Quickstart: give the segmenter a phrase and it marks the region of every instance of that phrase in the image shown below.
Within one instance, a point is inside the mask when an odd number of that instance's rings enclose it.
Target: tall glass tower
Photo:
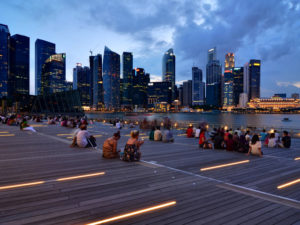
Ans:
[[[164,54],[162,62],[162,75],[163,81],[171,82],[172,86],[172,101],[175,100],[175,91],[176,73],[175,69],[176,65],[176,58],[172,48],[171,48]]]
[[[205,101],[205,83],[203,82],[202,71],[202,70],[197,67],[192,67],[192,105],[203,105]]]
[[[260,98],[260,72],[261,62],[260,60],[252,59],[251,58],[249,65],[249,75],[250,79],[249,84],[249,91],[250,89],[249,99]]]
[[[225,70],[229,70],[234,68],[232,67],[235,67],[235,63],[234,54],[232,53],[227,53],[225,56]]]
[[[49,59],[50,56],[55,54],[55,44],[50,42],[39,39],[37,39],[35,43],[35,93],[36,95],[40,95],[41,93],[41,82],[42,72],[43,66],[47,59]]]
[[[122,58],[123,68],[123,90],[122,103],[124,106],[131,107],[133,102],[132,103],[133,94],[132,90],[133,86],[133,71],[132,73],[133,67],[133,58],[132,53],[128,52],[123,52]]]
[[[8,94],[11,98],[15,93],[18,94],[24,94],[29,95],[29,70],[30,70],[29,66],[30,60],[29,51],[30,45],[30,41],[29,37],[17,34],[10,37],[10,70],[9,81]]]
[[[103,67],[103,80],[104,98],[104,102],[105,108],[110,110],[117,109],[120,107],[120,55],[112,51],[107,47],[105,46],[104,52]]]
[[[1,98],[8,95],[8,85],[9,67],[9,45],[10,33],[7,25],[1,24],[0,25],[0,98]]]
[[[65,91],[66,89],[66,56],[65,52],[60,54],[56,54],[52,55],[47,59],[43,65],[42,71],[41,88],[41,94],[50,94]]]
[[[243,70],[244,72],[244,67],[234,67],[233,70],[233,76],[234,82],[233,86],[234,100],[234,105],[238,105],[239,103],[239,97],[243,92],[244,86],[243,82],[244,78],[243,74],[244,76]]]
[[[93,84],[93,90],[92,88],[93,93],[92,98],[93,96],[93,107],[97,109],[102,108],[103,104],[103,86],[102,67],[102,56],[101,54],[97,54],[93,59],[94,60],[93,64],[93,68],[92,73],[93,71],[92,77],[93,81],[92,86]]]
[[[82,64],[78,63],[77,64],[75,68],[73,68],[73,88],[74,90],[78,90],[79,92],[81,104],[83,106],[90,106],[91,104],[91,81],[90,68],[88,67],[82,67]]]
[[[208,50],[208,62],[206,66],[206,104],[211,106],[220,107],[221,105],[222,99],[221,101],[222,93],[221,81],[222,73],[222,67],[219,61],[220,60],[216,60],[216,48],[215,48]]]

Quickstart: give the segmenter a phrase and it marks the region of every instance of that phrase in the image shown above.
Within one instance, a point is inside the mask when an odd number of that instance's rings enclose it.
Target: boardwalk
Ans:
[[[101,158],[101,149],[87,149],[69,148],[71,129],[55,126],[48,126],[44,124],[37,127],[38,133],[22,132],[16,127],[10,127],[0,124],[0,225],[41,224],[86,224],[160,205],[166,203],[171,203],[164,207],[135,215],[121,218],[106,224],[238,224],[300,224],[300,182],[278,189],[280,185],[300,179],[300,160],[295,160],[300,154],[300,140],[293,140],[293,149],[264,149],[264,158],[248,157],[243,154],[214,150],[199,150],[195,139],[188,139],[182,136],[176,136],[175,143],[170,144],[146,141],[142,149],[142,162],[128,163],[117,160],[109,160]],[[88,128],[97,138],[97,142],[100,148],[103,140],[113,133],[115,129],[105,124],[97,124]],[[128,137],[130,129],[122,129],[119,147],[123,147]],[[240,164],[206,170],[200,169],[248,160]],[[20,184],[29,184],[23,187],[13,186]]]

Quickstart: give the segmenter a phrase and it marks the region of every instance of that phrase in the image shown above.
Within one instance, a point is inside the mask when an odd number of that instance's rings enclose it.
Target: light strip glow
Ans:
[[[93,137],[100,137],[104,136],[100,134],[98,135],[93,135]]]
[[[106,219],[102,220],[87,224],[88,225],[95,225],[107,223],[113,221],[119,220],[125,218],[130,217],[144,213],[152,211],[163,208],[171,206],[176,204],[176,201],[173,201],[169,202],[155,206],[151,207],[136,211],[134,211],[130,213],[123,214],[115,217],[113,217]]]
[[[74,134],[72,134],[57,134],[57,136],[70,136]]]
[[[33,124],[29,126],[33,127],[47,127],[47,125],[35,124]]]
[[[0,134],[0,136],[4,137],[5,136],[15,136],[15,134]]]
[[[300,157],[298,157],[293,160],[300,160]]]
[[[249,160],[243,160],[245,161],[240,161],[232,163],[224,164],[216,166],[211,167],[201,168],[200,171],[205,171],[215,169],[226,167],[240,164],[248,163],[251,161]]]
[[[77,179],[91,177],[102,175],[106,174],[104,173],[106,172],[99,172],[97,173],[87,174],[76,176],[67,177],[56,179],[56,181],[63,181]]]
[[[4,134],[2,133],[6,134],[10,132],[6,131],[1,131],[0,133]]]
[[[285,184],[284,184],[277,186],[277,189],[282,189],[295,184],[300,183],[300,179],[299,179],[292,181]]]
[[[4,186],[0,186],[0,190],[10,189],[22,187],[31,186],[37,185],[45,183],[45,181],[36,181],[38,182],[33,182],[20,184],[10,185]]]

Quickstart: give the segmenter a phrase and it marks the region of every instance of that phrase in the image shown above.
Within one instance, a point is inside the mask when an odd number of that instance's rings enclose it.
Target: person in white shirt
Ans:
[[[116,124],[116,128],[119,129],[121,129],[121,124],[119,120]]]
[[[83,148],[90,147],[94,147],[95,145],[95,138],[91,135],[90,134],[87,130],[87,126],[86,125],[82,125],[80,126],[80,130],[77,134],[76,137],[76,141],[78,146]]]
[[[236,132],[239,137],[241,136],[241,132],[240,128],[238,128],[233,132]]]
[[[161,141],[162,139],[162,134],[160,130],[160,126],[159,128],[158,126],[154,133],[154,141]]]
[[[250,146],[249,150],[247,155],[250,155],[250,152],[252,155],[256,155],[262,157],[263,154],[261,150],[261,141],[260,143],[258,135],[254,134],[252,138],[249,146]]]
[[[275,133],[271,133],[269,138],[268,141],[268,147],[271,148],[275,148],[277,144],[276,141],[277,139],[275,137]]]
[[[200,132],[201,131],[200,127],[198,127],[195,132],[195,138],[199,138]]]

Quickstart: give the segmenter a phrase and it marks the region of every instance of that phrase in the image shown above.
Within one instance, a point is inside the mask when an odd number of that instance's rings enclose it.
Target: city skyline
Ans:
[[[171,47],[176,55],[176,82],[179,83],[192,77],[191,68],[194,65],[205,71],[207,49],[217,46],[218,51],[218,60],[223,64],[226,52],[233,52],[236,58],[235,65],[241,67],[251,59],[261,59],[262,63],[261,72],[261,96],[271,96],[276,92],[285,92],[289,95],[294,92],[299,92],[300,82],[298,78],[300,69],[296,59],[300,58],[299,39],[299,29],[296,29],[299,24],[300,4],[295,1],[277,1],[251,2],[251,7],[247,8],[249,1],[238,2],[200,1],[196,3],[187,1],[183,3],[177,2],[172,6],[170,1],[155,3],[148,1],[141,3],[132,0],[128,6],[121,2],[108,3],[104,2],[92,2],[82,5],[80,1],[72,1],[72,5],[63,0],[51,7],[48,3],[12,1],[2,4],[4,9],[0,17],[1,23],[8,25],[11,34],[18,34],[30,37],[30,88],[30,93],[34,93],[34,41],[39,38],[56,44],[58,50],[67,54],[67,68],[66,72],[67,80],[72,80],[72,70],[78,62],[88,67],[89,49],[95,54],[103,54],[105,45],[109,46],[120,55],[126,51],[133,53],[135,67],[145,68],[153,78],[161,78],[161,54]],[[96,18],[102,18],[101,13],[107,16],[103,23],[98,20],[99,24],[95,24],[91,19]],[[262,18],[254,15],[267,9],[269,13]],[[109,15],[108,11],[115,12],[120,9],[117,19]],[[163,12],[166,13],[166,21],[156,20]],[[164,11],[163,7],[174,7],[174,13]],[[230,18],[225,17],[229,7],[232,12]],[[43,15],[43,7],[50,11],[47,16]],[[87,12],[86,19],[82,17],[80,12]],[[144,16],[140,13],[138,9],[143,9]],[[64,25],[59,24],[64,17]],[[94,14],[96,9],[100,10],[98,14]],[[237,11],[244,11],[244,16]],[[59,13],[64,9],[66,13]],[[48,20],[55,15],[55,19]],[[103,10],[98,7],[103,5]],[[213,22],[211,18],[217,18]],[[137,21],[137,16],[141,17]],[[239,16],[239,21],[235,20]]]

